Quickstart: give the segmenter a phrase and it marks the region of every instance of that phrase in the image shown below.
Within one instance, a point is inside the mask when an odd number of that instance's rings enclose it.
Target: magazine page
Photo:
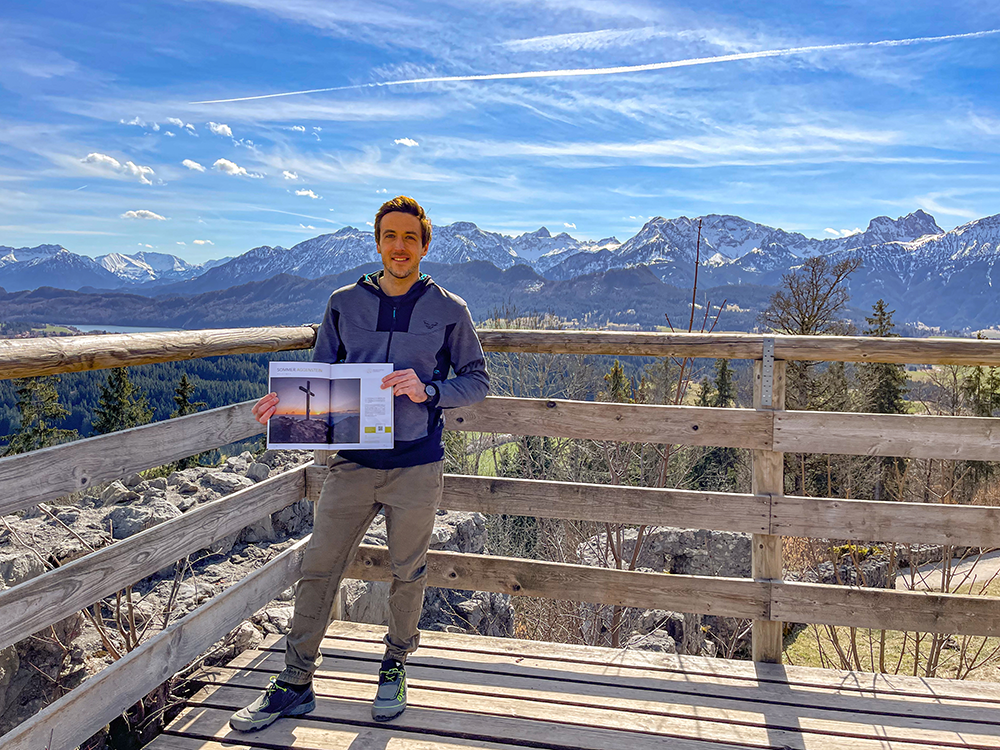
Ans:
[[[330,365],[329,397],[330,409],[330,443],[326,449],[390,449],[394,446],[393,423],[393,389],[381,389],[382,379],[393,372],[392,364],[351,363]]]
[[[329,376],[331,364],[319,362],[269,362],[269,392],[277,393],[279,400],[276,410],[267,423],[267,448],[324,450],[328,448],[330,417],[330,399]]]
[[[381,390],[381,379],[392,372],[392,364],[331,364],[311,362],[270,362],[269,367],[269,390],[278,394],[279,402],[276,411],[268,421],[267,448],[279,449],[332,450],[343,449],[391,449],[393,445],[393,398],[391,389]]]

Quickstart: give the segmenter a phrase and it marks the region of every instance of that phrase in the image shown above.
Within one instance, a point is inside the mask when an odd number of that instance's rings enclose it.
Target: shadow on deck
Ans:
[[[216,748],[310,748],[314,750],[424,750],[467,747],[614,750],[716,750],[720,748],[881,749],[1000,748],[1000,689],[995,685],[791,667],[757,663],[428,632],[408,665],[409,709],[390,724],[372,722],[370,708],[385,628],[335,621],[322,646],[324,662],[316,677],[317,709],[307,717],[282,719],[262,731],[243,735],[228,728],[228,715],[251,701],[283,663],[283,639],[270,638],[258,649],[243,654],[226,667],[208,669],[199,677],[206,685],[160,736],[147,746],[151,750],[210,750]]]

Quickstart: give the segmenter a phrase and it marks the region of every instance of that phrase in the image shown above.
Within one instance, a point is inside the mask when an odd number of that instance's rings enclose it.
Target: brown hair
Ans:
[[[425,248],[430,241],[432,230],[431,222],[427,217],[424,210],[417,201],[407,196],[400,195],[382,204],[376,215],[374,225],[374,235],[377,243],[380,239],[381,219],[388,213],[399,212],[412,215],[420,219],[421,229],[421,243]]]

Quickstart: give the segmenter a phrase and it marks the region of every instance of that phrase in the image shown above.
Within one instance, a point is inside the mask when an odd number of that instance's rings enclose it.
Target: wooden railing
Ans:
[[[443,506],[449,509],[553,518],[736,531],[753,534],[751,579],[641,573],[538,561],[432,551],[428,560],[430,585],[566,600],[752,618],[754,660],[780,662],[783,621],[974,635],[1000,636],[1000,602],[995,598],[798,583],[781,580],[781,536],[993,547],[1000,543],[1000,508],[784,496],[782,452],[823,453],[1000,461],[1000,419],[783,411],[784,359],[999,365],[1000,341],[773,336],[774,363],[764,373],[764,336],[482,330],[484,348],[495,351],[756,359],[754,409],[719,409],[494,397],[448,414],[452,430],[751,449],[753,460],[752,493],[739,494],[446,475]],[[0,593],[0,648],[7,646],[304,497],[316,498],[327,471],[319,463],[287,472],[198,508]],[[73,747],[183,667],[297,579],[304,539],[233,587],[174,624],[1,739],[4,748]],[[1,515],[261,433],[246,403],[0,459]],[[314,343],[315,327],[246,329],[0,341],[0,379],[227,354],[309,348]],[[366,580],[390,580],[389,558],[383,548],[362,546],[347,575]]]

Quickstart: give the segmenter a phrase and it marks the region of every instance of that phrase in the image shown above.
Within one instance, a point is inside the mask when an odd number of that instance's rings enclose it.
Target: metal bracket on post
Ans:
[[[763,357],[761,391],[761,404],[765,407],[773,407],[774,375],[774,362],[775,340],[773,337],[765,337],[763,340]]]

